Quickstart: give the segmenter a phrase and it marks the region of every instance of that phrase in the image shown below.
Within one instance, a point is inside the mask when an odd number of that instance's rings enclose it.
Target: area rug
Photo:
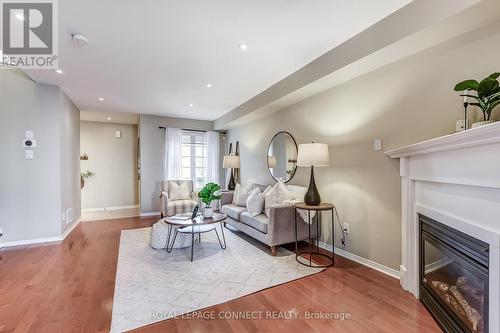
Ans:
[[[222,251],[214,233],[202,234],[202,243],[195,243],[193,263],[189,261],[190,248],[174,249],[170,254],[163,250],[154,250],[149,246],[150,228],[121,231],[121,235],[112,314],[111,332],[122,332],[221,303],[274,286],[320,272],[323,269],[311,268],[298,264],[293,253],[280,247],[276,257],[271,256],[269,248],[245,235],[225,229],[227,248]]]

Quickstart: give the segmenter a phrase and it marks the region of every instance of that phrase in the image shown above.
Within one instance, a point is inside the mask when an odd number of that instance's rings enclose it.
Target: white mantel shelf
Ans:
[[[500,122],[496,122],[491,124],[444,136],[433,139],[410,145],[386,151],[385,154],[393,158],[398,158],[430,153],[467,148],[482,145],[500,142]]]
[[[400,282],[403,288],[411,292],[418,298],[420,278],[419,244],[420,230],[419,213],[489,244],[489,332],[500,332],[500,166],[500,122],[395,149],[384,152],[390,157],[400,159],[400,171],[402,190],[402,218],[401,222],[402,238],[402,262],[400,268]]]

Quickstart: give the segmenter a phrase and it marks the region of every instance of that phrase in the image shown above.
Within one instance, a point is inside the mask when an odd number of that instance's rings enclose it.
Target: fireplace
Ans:
[[[489,245],[481,241],[423,215],[419,214],[420,228],[420,297],[421,301],[444,331],[452,333],[464,332],[481,333],[488,333],[488,301]]]

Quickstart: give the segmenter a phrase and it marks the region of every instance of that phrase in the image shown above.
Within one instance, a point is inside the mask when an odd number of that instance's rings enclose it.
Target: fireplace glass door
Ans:
[[[422,300],[441,326],[447,326],[444,331],[455,332],[468,332],[481,333],[488,332],[488,266],[487,249],[475,240],[471,242],[468,236],[465,240],[461,234],[450,235],[447,227],[441,224],[437,229],[424,223],[421,229],[421,295]]]

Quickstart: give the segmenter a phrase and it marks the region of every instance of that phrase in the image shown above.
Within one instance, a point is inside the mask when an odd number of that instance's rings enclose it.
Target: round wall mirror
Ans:
[[[292,135],[287,132],[283,131],[276,134],[272,139],[269,145],[267,153],[267,165],[270,173],[274,180],[278,182],[281,178],[286,183],[292,179],[297,169],[297,158],[298,150],[296,142]]]

